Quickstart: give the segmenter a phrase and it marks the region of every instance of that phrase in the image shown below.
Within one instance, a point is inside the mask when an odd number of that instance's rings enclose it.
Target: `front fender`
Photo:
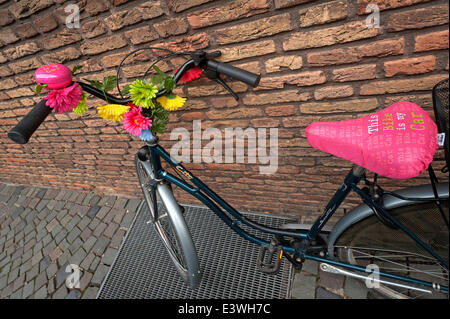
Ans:
[[[352,225],[374,214],[371,208],[365,204],[361,204],[346,215],[337,223],[331,232],[328,241],[328,255],[330,259],[334,259],[334,246],[336,241],[345,230]],[[433,190],[431,185],[422,185],[407,188],[395,191],[395,193],[404,197],[419,198],[427,199],[428,198],[433,199],[434,195]],[[388,210],[402,206],[410,205],[416,203],[416,201],[406,201],[390,195],[385,195],[383,198],[384,207]],[[445,198],[449,198],[449,182],[444,183],[437,183],[436,186],[439,197]]]

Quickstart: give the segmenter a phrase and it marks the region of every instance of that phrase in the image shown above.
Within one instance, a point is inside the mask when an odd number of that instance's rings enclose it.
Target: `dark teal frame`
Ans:
[[[361,197],[363,201],[375,208],[419,245],[439,261],[448,270],[448,263],[433,250],[392,216],[381,206],[356,185],[361,181],[363,169],[360,174],[357,170],[351,170],[346,177],[343,184],[339,188],[329,202],[321,216],[317,219],[309,230],[304,232],[297,232],[268,227],[257,223],[246,218],[189,171],[180,163],[176,161],[157,143],[149,143],[148,146],[150,159],[154,168],[156,179],[165,180],[179,187],[195,197],[208,207],[234,231],[243,238],[258,245],[270,245],[270,242],[250,234],[238,225],[243,224],[265,233],[282,236],[286,236],[310,242],[316,239],[327,222],[352,190]],[[336,261],[330,259],[307,254],[303,244],[295,247],[283,245],[283,250],[293,254],[303,260],[307,259],[343,267],[349,269],[367,273],[367,268]],[[372,270],[371,273],[384,277],[403,281],[427,287],[434,288],[433,283],[383,272],[377,272]],[[161,167],[161,158],[168,163],[196,187],[193,187],[181,179],[169,173]],[[448,293],[448,286],[441,286],[440,290]],[[223,210],[235,218],[233,221]]]

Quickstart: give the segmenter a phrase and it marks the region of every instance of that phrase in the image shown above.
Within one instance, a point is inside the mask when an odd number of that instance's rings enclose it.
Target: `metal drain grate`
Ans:
[[[279,273],[275,275],[267,275],[260,272],[256,269],[256,263],[259,247],[243,239],[231,230],[213,213],[206,208],[191,206],[185,206],[185,218],[194,239],[203,276],[200,287],[195,290],[189,289],[180,278],[173,265],[152,225],[146,224],[149,214],[147,205],[141,205],[130,230],[98,294],[98,299],[137,299],[141,298],[150,299],[211,299],[224,298],[235,299],[248,298],[277,299],[288,298],[290,283],[293,275],[292,266],[284,258]],[[260,223],[275,227],[291,221],[280,216],[252,214],[245,215]]]

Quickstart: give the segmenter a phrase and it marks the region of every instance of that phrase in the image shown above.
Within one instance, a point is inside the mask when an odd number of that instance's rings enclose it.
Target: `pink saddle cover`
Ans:
[[[426,111],[414,103],[408,102],[398,102],[378,112],[359,119],[335,122],[314,122],[307,127],[306,133],[309,144],[313,147],[354,163],[380,175],[395,179],[407,179],[417,176],[427,169],[432,160],[438,146],[437,141],[437,127]]]

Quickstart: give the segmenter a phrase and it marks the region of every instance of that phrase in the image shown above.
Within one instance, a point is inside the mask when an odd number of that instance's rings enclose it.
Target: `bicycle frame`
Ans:
[[[156,179],[165,180],[174,184],[195,197],[208,207],[234,231],[239,235],[247,240],[258,245],[270,245],[270,242],[250,234],[238,225],[242,224],[265,233],[282,236],[286,236],[302,240],[306,243],[315,240],[329,219],[336,211],[351,191],[355,192],[361,197],[363,201],[375,208],[419,245],[439,261],[441,265],[448,269],[448,263],[433,250],[392,216],[361,189],[357,185],[363,177],[365,169],[361,167],[356,167],[350,171],[339,188],[328,203],[323,212],[308,231],[302,232],[289,231],[265,226],[252,221],[246,218],[189,171],[180,163],[176,161],[156,142],[147,144]],[[292,253],[303,260],[312,260],[366,273],[374,274],[385,277],[436,289],[433,283],[396,275],[384,272],[370,271],[363,267],[336,261],[325,257],[317,257],[306,253],[305,245],[299,245],[295,248],[290,246],[282,245],[284,252]],[[193,187],[181,179],[164,170],[161,164],[161,158],[188,180],[196,187]],[[438,287],[442,291],[448,293],[448,287]],[[226,213],[229,214],[237,220],[232,220]]]

